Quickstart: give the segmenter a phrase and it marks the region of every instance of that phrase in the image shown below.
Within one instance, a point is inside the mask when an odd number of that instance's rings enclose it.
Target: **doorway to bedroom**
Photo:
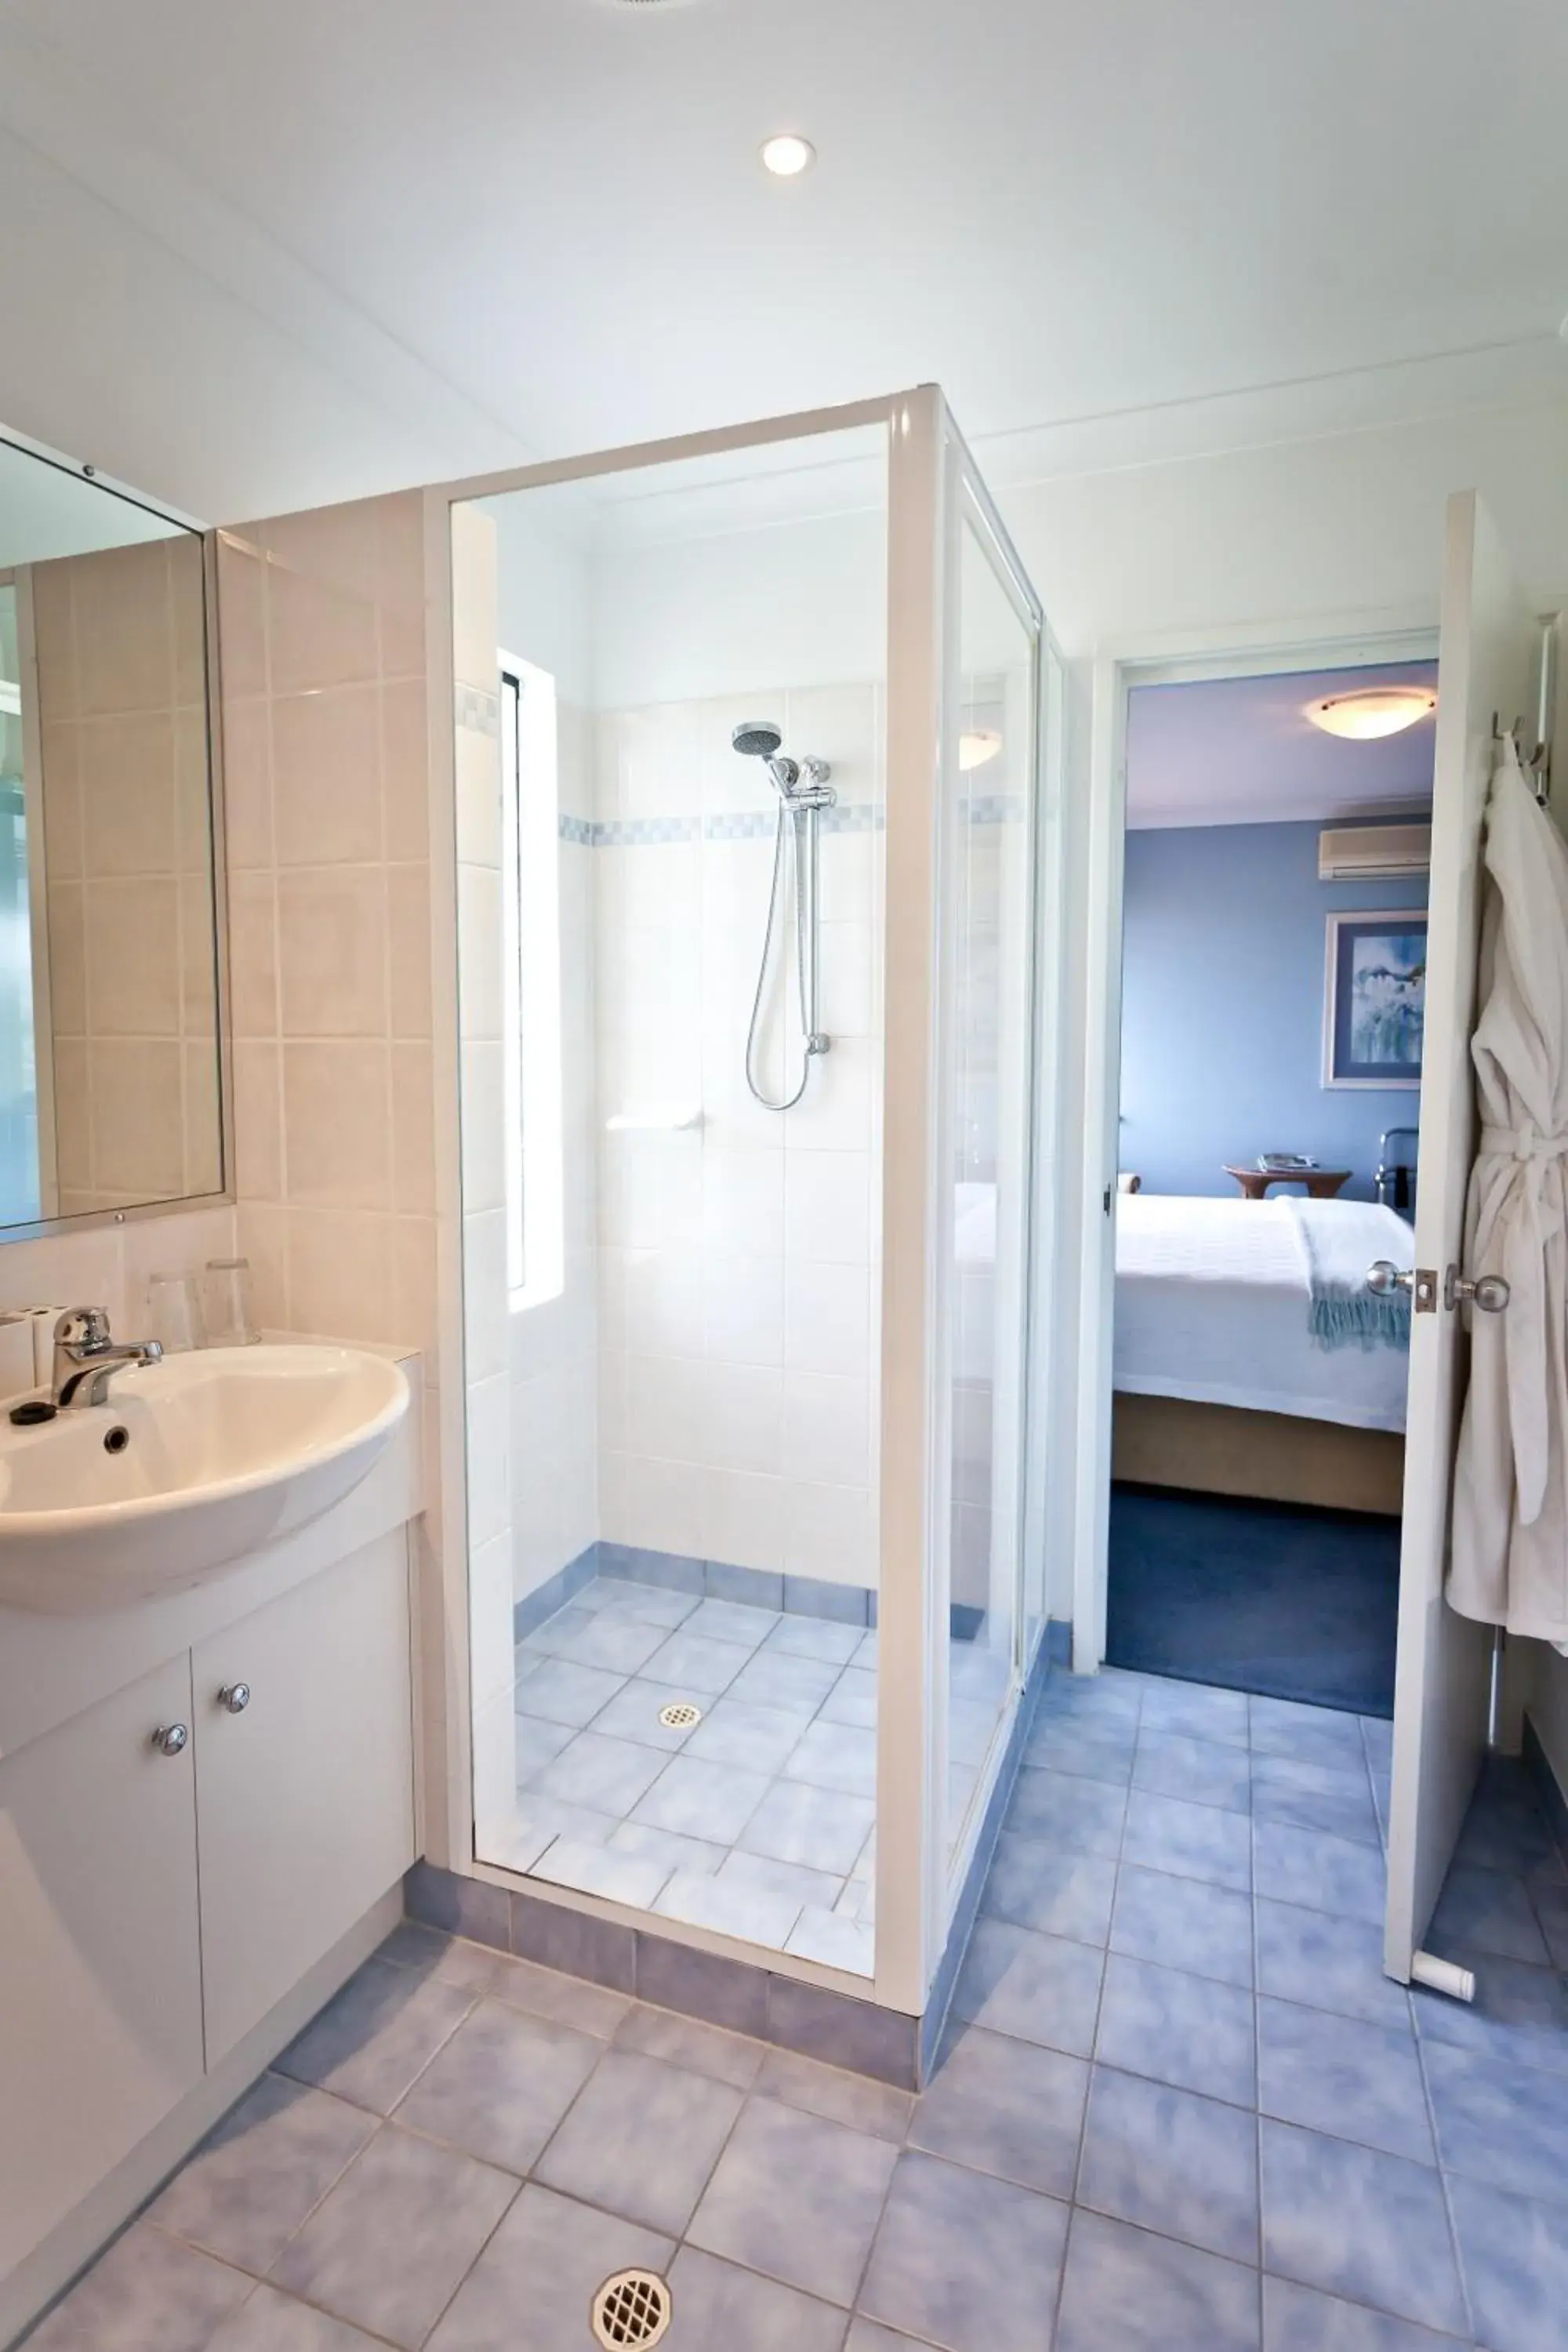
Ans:
[[[1308,669],[1279,663],[1142,673],[1127,695],[1126,798],[1106,1657],[1114,1665],[1373,1717],[1393,1715],[1409,1301],[1391,1276],[1412,1266],[1436,663],[1410,658]]]

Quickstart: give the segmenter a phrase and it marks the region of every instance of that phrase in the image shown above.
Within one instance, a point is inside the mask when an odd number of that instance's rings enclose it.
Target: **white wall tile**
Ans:
[[[873,1586],[876,1582],[872,1499],[867,1489],[792,1480],[787,1486],[785,1571],[821,1577]]]
[[[710,1359],[731,1363],[777,1366],[784,1361],[784,1261],[780,1257],[707,1255],[701,1262],[704,1336],[703,1353]]]
[[[700,1162],[702,1247],[721,1255],[781,1255],[784,1246],[784,1153],[775,1150],[715,1143],[705,1150]]]
[[[704,1391],[700,1427],[702,1457],[712,1467],[777,1476],[786,1466],[784,1448],[784,1374],[771,1368],[725,1363],[707,1363],[702,1368]]]
[[[785,1551],[785,1482],[781,1478],[716,1468],[702,1472],[702,1557],[771,1572],[783,1570]]]
[[[869,1275],[852,1268],[792,1260],[786,1271],[784,1365],[792,1371],[825,1373],[861,1381],[870,1377]]]
[[[872,1163],[868,1153],[798,1149],[784,1154],[785,1175],[785,1251],[791,1259],[862,1266],[869,1264]]]
[[[707,1401],[706,1366],[690,1358],[633,1355],[626,1359],[626,1418],[627,1446],[632,1454],[692,1464],[704,1460],[704,1412]]]
[[[869,1487],[872,1475],[871,1385],[868,1381],[793,1371],[785,1376],[784,1421],[785,1458],[793,1475],[834,1485]]]

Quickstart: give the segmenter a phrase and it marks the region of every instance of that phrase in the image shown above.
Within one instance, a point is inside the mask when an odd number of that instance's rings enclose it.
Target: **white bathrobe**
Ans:
[[[1472,1042],[1481,1129],[1467,1205],[1466,1273],[1500,1273],[1510,1285],[1510,1304],[1500,1314],[1472,1313],[1470,1373],[1457,1459],[1448,1600],[1463,1614],[1558,1643],[1568,1640],[1568,845],[1535,799],[1510,744],[1499,765],[1489,803],[1485,860],[1489,877],[1479,974],[1484,1007]]]

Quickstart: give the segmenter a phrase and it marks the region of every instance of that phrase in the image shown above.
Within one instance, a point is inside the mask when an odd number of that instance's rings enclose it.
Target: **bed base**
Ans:
[[[1398,1517],[1402,1507],[1405,1442],[1402,1435],[1278,1413],[1119,1391],[1113,1398],[1112,1478],[1119,1481]]]

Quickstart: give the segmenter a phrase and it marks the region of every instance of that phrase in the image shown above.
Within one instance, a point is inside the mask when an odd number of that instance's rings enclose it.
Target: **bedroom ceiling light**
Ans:
[[[989,729],[962,731],[959,740],[959,764],[961,772],[968,772],[985,764],[997,756],[1003,746],[1001,734]]]
[[[1373,740],[1396,733],[1426,717],[1436,708],[1436,691],[1415,685],[1353,691],[1316,700],[1305,706],[1305,717],[1321,730],[1344,739],[1362,740]]]
[[[771,174],[784,178],[799,176],[808,170],[816,159],[816,150],[811,142],[797,134],[784,133],[769,138],[761,148],[761,158],[764,167]]]

